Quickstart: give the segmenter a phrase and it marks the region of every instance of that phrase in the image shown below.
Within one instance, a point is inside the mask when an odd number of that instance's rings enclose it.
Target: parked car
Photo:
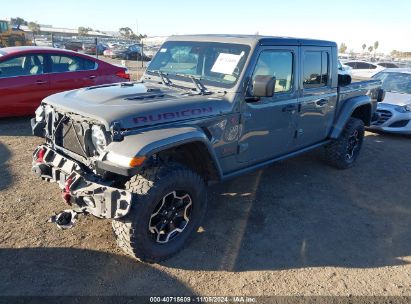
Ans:
[[[67,41],[63,43],[63,48],[67,50],[75,51],[77,52],[83,49],[83,43],[80,41]]]
[[[97,49],[98,55],[103,55],[103,52],[108,48],[107,44],[100,42],[98,42],[97,45]]]
[[[344,64],[351,67],[352,69],[352,77],[355,78],[369,78],[385,68],[385,67],[373,63],[362,61],[346,61],[348,62],[344,62]]]
[[[352,73],[352,68],[350,66],[343,64],[342,64],[340,60],[337,61],[338,67],[338,74],[341,75],[350,75],[351,77]]]
[[[28,115],[32,115],[44,97],[55,93],[85,87],[96,85],[120,82],[129,81],[130,77],[126,68],[112,65],[89,56],[70,51],[52,48],[32,47],[13,47],[0,49],[0,117]]]
[[[136,44],[132,45],[130,45],[126,47],[120,47],[116,48],[108,49],[104,51],[104,55],[111,58],[116,58],[128,60],[138,60],[149,61],[150,57],[144,54],[145,53],[141,54],[141,46]]]
[[[98,42],[97,45],[93,42],[88,42],[90,43],[83,43],[82,49],[85,54],[94,55],[96,54],[96,48],[97,50],[97,54],[99,55],[103,55],[104,50],[108,49],[107,48],[107,45],[103,44],[105,43]]]
[[[400,67],[396,64],[391,62],[378,62],[377,65],[387,68],[398,68]]]
[[[85,54],[94,55],[96,54],[96,44],[91,42],[92,43],[83,43],[82,46],[82,50]]]
[[[394,133],[411,134],[411,68],[405,69],[399,69],[387,69],[375,75],[373,78],[378,79],[382,81],[382,86],[386,93],[382,102],[378,104],[377,113],[379,116],[378,120],[373,123],[371,129],[387,132]]]
[[[363,142],[364,126],[371,122],[381,90],[380,80],[371,80],[350,84],[337,81],[337,43],[327,41],[273,37],[247,36],[200,35],[171,37],[154,57],[144,75],[141,83],[117,84],[56,94],[45,98],[32,121],[33,134],[44,138],[45,142],[36,148],[33,154],[33,172],[43,179],[59,183],[66,203],[80,206],[86,213],[111,220],[119,245],[126,253],[143,261],[158,262],[178,252],[198,229],[206,212],[206,185],[229,179],[319,147],[324,147],[328,162],[340,170],[354,166]],[[76,210],[61,212],[51,219],[62,228],[72,228],[71,220]]]

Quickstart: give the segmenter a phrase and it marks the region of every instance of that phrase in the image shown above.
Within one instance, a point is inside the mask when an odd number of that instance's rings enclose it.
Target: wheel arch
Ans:
[[[330,137],[334,139],[339,137],[349,119],[352,117],[362,120],[366,126],[370,125],[372,117],[372,99],[368,96],[364,95],[351,98],[345,101],[343,106],[339,112],[338,117],[335,123],[331,132]]]
[[[177,127],[151,130],[132,135],[126,136],[122,142],[113,143],[109,146],[109,150],[120,155],[124,155],[129,157],[142,156],[146,157],[146,161],[142,166],[151,166],[151,161],[157,161],[157,159],[164,161],[170,160],[179,162],[198,173],[206,182],[210,183],[220,180],[222,176],[222,171],[217,157],[209,139],[202,129],[195,127]]]

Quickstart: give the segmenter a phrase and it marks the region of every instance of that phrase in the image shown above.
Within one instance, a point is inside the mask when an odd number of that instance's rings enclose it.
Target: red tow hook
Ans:
[[[44,158],[46,150],[46,149],[43,148],[39,150],[37,156],[37,163],[44,163]]]
[[[67,204],[71,206],[71,197],[72,197],[70,193],[70,187],[72,183],[72,178],[68,178],[65,183],[65,187],[63,191],[62,197],[63,199],[66,203]]]

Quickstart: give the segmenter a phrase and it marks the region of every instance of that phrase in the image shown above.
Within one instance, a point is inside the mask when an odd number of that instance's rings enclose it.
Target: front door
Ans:
[[[27,55],[17,56],[0,62],[0,116],[12,116],[29,115],[34,114],[35,109],[39,106],[43,98],[51,94],[49,80],[49,76],[44,73],[44,59],[43,55],[37,54],[29,54]]]
[[[257,75],[268,75],[276,77],[275,91],[273,97],[263,97],[256,101],[252,101],[246,96],[245,100],[242,106],[242,118],[243,132],[239,142],[239,153],[238,158],[239,162],[249,163],[258,163],[284,154],[289,150],[293,140],[296,128],[296,118],[298,111],[298,78],[297,61],[298,47],[290,46],[278,47],[263,47],[255,60],[255,64],[252,75],[252,79]]]

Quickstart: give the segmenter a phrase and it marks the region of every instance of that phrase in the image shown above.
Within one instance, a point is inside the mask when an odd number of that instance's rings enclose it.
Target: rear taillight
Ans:
[[[127,70],[122,70],[118,72],[117,71],[116,76],[120,77],[124,79],[130,80],[130,75]]]

